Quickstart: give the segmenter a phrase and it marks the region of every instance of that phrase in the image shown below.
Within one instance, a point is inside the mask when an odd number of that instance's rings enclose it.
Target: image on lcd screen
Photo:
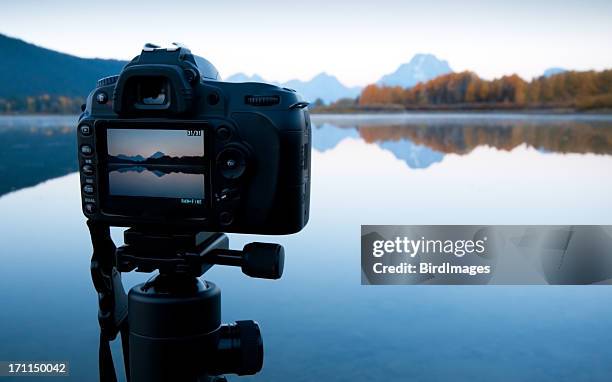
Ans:
[[[108,178],[109,194],[119,196],[204,199],[205,180],[204,169],[204,139],[202,130],[123,129],[107,129],[107,146]]]

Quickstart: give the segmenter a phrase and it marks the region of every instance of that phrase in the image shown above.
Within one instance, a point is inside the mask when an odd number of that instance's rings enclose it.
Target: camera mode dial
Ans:
[[[118,81],[119,77],[118,75],[112,75],[114,76],[110,76],[102,78],[97,81],[97,87],[101,87],[110,85],[114,84]]]

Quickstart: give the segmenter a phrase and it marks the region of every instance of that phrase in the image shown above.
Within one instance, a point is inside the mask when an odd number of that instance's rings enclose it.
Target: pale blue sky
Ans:
[[[270,80],[284,81],[293,78],[308,79],[322,71],[335,75],[347,85],[363,85],[374,82],[417,53],[432,53],[448,61],[454,70],[473,70],[487,79],[515,72],[526,78],[540,75],[547,67],[558,66],[579,70],[612,68],[612,1],[396,1],[392,0],[350,1],[311,0],[307,1],[172,1],[52,1],[21,0],[2,2],[0,14],[0,32],[43,46],[80,56],[129,59],[138,54],[145,41],[162,43],[180,41],[215,64],[223,77],[238,72],[257,73]]]
[[[146,158],[159,151],[171,157],[192,156],[204,156],[204,150],[203,138],[200,136],[188,136],[186,130],[165,130],[151,129],[147,130],[137,129],[108,129],[107,133],[108,153],[110,155],[116,156],[121,154],[131,156],[141,155]]]

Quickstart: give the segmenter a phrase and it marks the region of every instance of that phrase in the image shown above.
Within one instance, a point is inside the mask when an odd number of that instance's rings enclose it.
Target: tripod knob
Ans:
[[[243,250],[241,266],[243,273],[249,276],[258,278],[275,279],[281,278],[284,266],[284,249],[281,245],[269,243],[253,242],[244,246]]]
[[[263,349],[263,342],[258,324],[250,319],[229,324],[223,324],[219,329],[219,338],[216,351],[211,362],[212,368],[209,372],[216,375],[229,373],[241,375],[252,375],[260,371],[263,365],[264,350]]]

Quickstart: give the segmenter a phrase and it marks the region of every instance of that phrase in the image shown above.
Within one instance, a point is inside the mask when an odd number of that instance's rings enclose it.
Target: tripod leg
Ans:
[[[100,382],[116,382],[117,380],[110,347],[110,341],[114,340],[119,332],[121,333],[127,380],[129,382],[128,343],[127,316],[127,296],[122,285],[120,273],[116,270],[116,248],[110,236],[110,229],[108,225],[88,220],[87,224],[90,232],[93,249],[91,261],[91,274],[95,289],[98,293],[99,305],[98,318],[100,326],[99,368]]]
[[[122,352],[124,361],[124,365],[126,377],[126,381],[129,382],[131,381],[130,374],[129,351],[129,328],[127,318],[122,324],[120,329],[122,348]]]
[[[110,347],[110,343],[106,337],[101,332],[100,336],[99,353],[99,374],[100,382],[117,382],[117,379],[112,357],[112,355]]]

